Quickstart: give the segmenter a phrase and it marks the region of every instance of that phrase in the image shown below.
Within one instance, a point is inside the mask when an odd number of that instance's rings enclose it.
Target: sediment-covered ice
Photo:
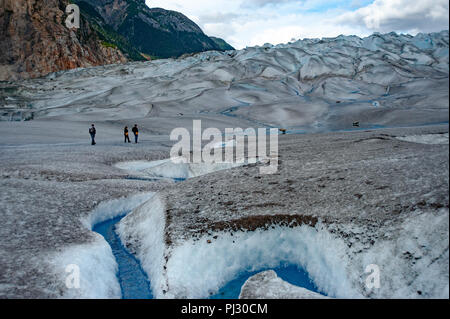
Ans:
[[[399,137],[397,137],[398,139],[403,141],[416,143],[427,144],[449,144],[449,135],[450,134],[447,133],[443,134],[434,134],[418,135]]]
[[[258,165],[221,171],[191,179],[163,191],[120,222],[119,233],[122,240],[142,262],[143,269],[150,275],[154,295],[158,298],[204,298],[217,292],[220,288],[243,272],[274,268],[284,264],[297,265],[305,269],[320,291],[329,297],[340,298],[448,298],[448,144],[427,145],[400,141],[395,136],[428,135],[444,130],[444,126],[434,127],[384,130],[309,136],[287,136],[281,140],[281,161],[277,175],[259,175]],[[379,287],[373,287],[366,284],[369,277],[368,266],[379,270]]]
[[[126,213],[149,198],[149,193],[157,191],[171,184],[165,181],[155,182],[128,180],[127,173],[116,168],[111,164],[127,160],[155,160],[161,157],[161,148],[152,147],[152,154],[142,148],[130,148],[112,143],[94,148],[82,138],[76,135],[71,137],[74,143],[63,143],[52,144],[56,136],[51,141],[47,141],[50,131],[61,129],[61,135],[69,136],[79,128],[78,124],[69,124],[51,126],[46,122],[17,123],[10,127],[1,125],[4,130],[4,143],[14,143],[10,146],[1,146],[0,156],[3,164],[0,170],[0,205],[2,213],[0,219],[2,226],[0,230],[0,266],[1,270],[0,297],[5,298],[97,298],[121,297],[117,292],[117,280],[115,276],[115,262],[109,246],[103,238],[92,231],[92,226],[96,223]],[[70,273],[66,272],[66,266],[76,264],[80,267],[81,279],[80,289],[68,289],[65,282]],[[23,126],[18,130],[16,124],[29,124]],[[46,141],[45,146],[38,144]],[[24,139],[17,138],[20,134]]]
[[[449,217],[448,207],[429,212],[418,210],[412,213],[397,226],[389,225],[386,235],[386,239],[378,241],[368,250],[354,257],[354,261],[362,266],[375,264],[379,267],[380,275],[380,284],[379,289],[367,290],[371,298],[387,298],[406,299],[423,297],[449,299],[449,266],[448,262],[449,254],[448,244],[449,232]],[[367,280],[367,274],[361,278]],[[394,237],[392,232],[398,232]]]
[[[118,215],[144,202],[120,223],[119,231],[122,242],[141,262],[151,281],[155,297],[162,298],[190,296],[206,297],[242,271],[277,266],[282,262],[303,265],[323,292],[332,297],[353,296],[376,298],[448,298],[448,161],[448,144],[423,144],[400,141],[397,136],[434,135],[448,130],[447,125],[322,134],[280,136],[279,172],[273,175],[260,175],[258,164],[218,171],[179,183],[129,180],[130,173],[114,166],[125,161],[139,161],[135,168],[140,169],[158,158],[164,158],[152,144],[132,148],[112,144],[93,148],[89,145],[19,146],[2,148],[1,189],[1,256],[2,270],[5,276],[0,286],[0,294],[5,297],[80,298],[120,298],[115,277],[116,266],[109,247],[103,239],[91,231],[93,224]],[[381,288],[376,291],[367,291],[364,284],[366,276],[365,266],[376,263],[381,269]],[[81,271],[81,290],[72,290],[65,287],[66,266],[77,263]],[[301,222],[315,219],[324,221],[315,225]],[[158,192],[153,198],[148,192]]]

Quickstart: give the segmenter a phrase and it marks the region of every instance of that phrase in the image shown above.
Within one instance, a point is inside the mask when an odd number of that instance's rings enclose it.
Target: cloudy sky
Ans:
[[[349,35],[367,36],[375,32],[387,33],[393,31],[400,33],[407,33],[415,35],[419,32],[431,32],[444,30],[449,28],[449,0],[331,0],[327,1],[323,0],[145,0],[150,7],[158,7],[181,12],[198,24],[206,34],[223,38],[237,49],[267,43],[275,44],[288,42],[293,39],[332,37],[342,34]]]

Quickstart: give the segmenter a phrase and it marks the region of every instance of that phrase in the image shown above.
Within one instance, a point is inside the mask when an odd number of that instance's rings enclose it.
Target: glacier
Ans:
[[[210,51],[183,58],[81,69],[55,73],[37,80],[1,83],[0,97],[3,120],[52,119],[76,121],[119,121],[125,119],[138,119],[141,124],[166,135],[175,127],[188,127],[193,118],[210,122],[212,127],[275,127],[312,132],[348,129],[354,121],[360,121],[364,127],[439,123],[448,121],[448,30],[437,33],[415,35],[375,34],[369,37],[343,36],[333,38],[300,40],[294,43],[247,48],[239,51],[216,52]]]
[[[180,58],[79,69],[54,73],[42,78],[0,83],[0,160],[0,224],[0,297],[5,298],[120,298],[120,288],[116,278],[117,264],[106,241],[92,230],[93,225],[131,211],[116,227],[123,245],[139,260],[149,279],[155,298],[207,298],[244,271],[265,271],[287,263],[305,269],[319,289],[330,298],[448,298],[448,204],[448,149],[449,79],[448,31],[413,36],[393,33],[304,40],[273,46],[250,47],[238,51],[206,52]],[[268,164],[262,161],[233,165],[176,165],[170,161],[170,132],[175,128],[192,128],[192,120],[201,120],[207,128],[283,128],[287,134],[279,136],[278,173],[262,176],[258,170]],[[275,278],[271,272],[248,279],[241,296],[300,298],[316,296]],[[80,290],[66,287],[66,266],[77,263],[82,273]],[[380,267],[380,288],[372,290],[365,286],[367,264]],[[141,144],[123,144],[123,127],[139,124]],[[98,130],[97,145],[91,148],[87,128],[94,122]],[[268,289],[251,288],[254,283]]]

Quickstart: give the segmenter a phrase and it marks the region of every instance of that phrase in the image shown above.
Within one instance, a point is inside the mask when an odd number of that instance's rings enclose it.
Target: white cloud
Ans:
[[[410,32],[418,31],[425,32],[440,31],[444,29],[448,29],[449,16],[449,4],[448,0],[436,0],[432,1],[422,0],[418,1],[402,0],[376,0],[371,4],[355,11],[343,14],[337,19],[336,23],[343,23],[349,25],[357,25],[362,26],[372,31],[387,32],[393,31]]]
[[[198,24],[206,34],[222,38],[238,49],[248,46],[261,45],[265,43],[275,44],[288,42],[293,38],[312,38],[333,37],[341,34],[366,36],[375,31],[386,32],[394,31],[415,33],[422,32],[440,31],[448,28],[448,0],[436,0],[432,1],[420,0],[411,1],[405,0],[351,0],[347,1],[341,0],[277,0],[193,0],[189,1],[181,0],[147,0],[147,4],[151,7],[160,7],[181,12]]]

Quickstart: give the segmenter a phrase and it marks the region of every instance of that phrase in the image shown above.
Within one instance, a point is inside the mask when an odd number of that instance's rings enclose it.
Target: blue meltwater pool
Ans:
[[[240,274],[233,280],[229,282],[223,287],[222,287],[217,294],[210,296],[210,299],[238,299],[240,294],[241,289],[245,282],[252,276],[263,271],[270,270],[274,270],[280,278],[294,285],[299,286],[314,292],[321,293],[311,279],[306,271],[299,267],[294,265],[285,265],[277,268],[273,268],[261,269],[257,271],[248,272],[243,272]]]

